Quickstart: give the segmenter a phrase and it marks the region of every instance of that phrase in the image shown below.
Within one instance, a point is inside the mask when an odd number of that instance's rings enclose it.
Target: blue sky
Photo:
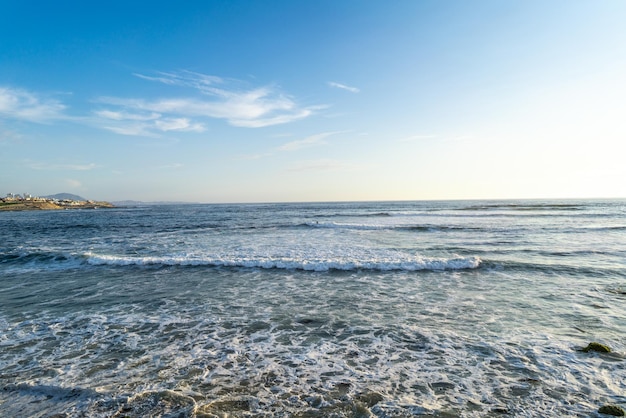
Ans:
[[[521,198],[626,197],[626,1],[500,1],[234,1],[144,2],[26,1],[0,1],[0,194],[28,192],[35,195],[69,192],[101,200],[159,200],[221,202]]]

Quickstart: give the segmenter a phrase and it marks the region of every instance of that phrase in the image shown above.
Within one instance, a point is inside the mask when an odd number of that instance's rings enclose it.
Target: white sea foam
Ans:
[[[61,415],[98,417],[145,416],[404,416],[461,416],[470,418],[502,414],[519,417],[550,416],[595,416],[601,403],[626,404],[624,305],[624,206],[603,206],[610,217],[585,219],[572,210],[566,219],[554,211],[520,211],[523,217],[469,209],[459,214],[459,203],[437,204],[433,213],[428,202],[371,204],[365,212],[394,215],[355,217],[361,204],[312,207],[302,214],[300,205],[156,207],[144,212],[72,211],[61,214],[2,214],[0,231],[31,231],[4,235],[0,248],[0,417]],[[579,350],[593,340],[611,346],[612,353],[585,353]]]
[[[285,256],[239,256],[227,255],[212,257],[188,255],[180,256],[146,256],[142,257],[119,255],[109,255],[86,253],[85,256],[91,265],[113,265],[126,266],[130,265],[147,266],[153,265],[176,266],[199,266],[232,267],[275,269],[291,269],[315,271],[344,270],[369,270],[388,271],[395,270],[408,271],[431,270],[450,270],[473,269],[480,267],[481,261],[479,257],[459,257],[443,258],[412,256],[398,256],[377,258],[357,259],[352,257],[304,258],[296,258]]]
[[[36,363],[48,368],[47,376],[4,387],[0,397],[5,403],[0,410],[15,416],[74,410],[89,411],[83,415],[108,417],[119,410],[121,415],[161,416],[166,413],[184,417],[191,410],[221,416],[244,410],[270,415],[273,409],[283,411],[285,416],[313,407],[318,416],[354,416],[348,412],[368,397],[378,399],[370,405],[377,416],[405,416],[408,412],[431,416],[443,410],[461,410],[470,402],[477,408],[461,415],[471,417],[485,416],[492,409],[515,408],[510,412],[517,416],[551,415],[555,411],[572,412],[577,408],[592,409],[592,403],[576,397],[580,390],[620,392],[624,385],[599,368],[593,357],[580,362],[578,353],[567,344],[538,333],[514,332],[503,339],[485,340],[428,325],[362,323],[359,317],[343,318],[314,311],[308,315],[296,306],[286,306],[283,310],[295,310],[297,315],[285,316],[281,312],[256,309],[247,312],[254,317],[231,315],[226,322],[217,315],[197,315],[201,312],[219,312],[208,299],[205,307],[171,306],[152,313],[126,313],[121,309],[98,314],[54,318],[42,317],[16,324],[4,324],[0,329],[21,346],[33,347],[28,353]],[[31,365],[22,363],[19,348],[9,348],[1,355],[10,373],[27,376],[34,372]],[[162,388],[172,381],[179,382],[174,392]],[[614,362],[606,366],[619,373],[619,365]],[[347,408],[346,414],[336,413],[341,406]],[[561,389],[565,380],[569,390]],[[423,320],[432,317],[425,312]]]

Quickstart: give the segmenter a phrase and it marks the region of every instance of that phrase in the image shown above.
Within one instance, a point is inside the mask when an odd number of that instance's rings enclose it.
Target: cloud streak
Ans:
[[[203,74],[186,70],[184,70],[177,72],[157,72],[157,76],[149,76],[137,73],[132,74],[139,78],[150,81],[159,82],[167,85],[189,87],[199,90],[204,93],[221,95],[223,90],[214,87],[214,85],[224,84],[226,80],[220,77]]]
[[[6,87],[0,87],[0,117],[23,120],[38,123],[49,123],[54,120],[65,119],[68,117],[63,113],[67,107],[57,100],[51,99],[44,99],[35,94],[25,90]]]
[[[189,118],[181,117],[169,117],[157,112],[147,112],[137,108],[131,111],[123,108],[115,110],[108,109],[95,111],[96,123],[102,128],[123,135],[146,136],[158,136],[158,132],[168,132],[172,131],[187,132],[203,132],[205,129],[203,124],[191,121]]]
[[[67,106],[60,101],[42,97],[35,93],[20,89],[0,86],[0,119],[13,119],[39,123],[49,123],[59,120],[69,120],[124,135],[158,137],[165,133],[182,132],[204,133],[206,124],[212,119],[222,120],[234,127],[258,128],[289,123],[309,117],[327,106],[303,106],[292,97],[273,85],[251,86],[241,81],[183,70],[175,72],[160,72],[150,75],[136,73],[132,75],[142,80],[176,89],[177,96],[163,95],[157,98],[99,97],[91,101],[94,105],[87,115],[71,117],[66,114]]]
[[[327,143],[324,139],[330,136],[345,132],[343,131],[333,131],[331,132],[325,132],[309,136],[303,139],[291,141],[272,149],[268,152],[255,154],[240,155],[236,160],[257,160],[273,156],[277,153],[295,151],[306,148],[325,144]]]
[[[320,106],[303,107],[296,103],[294,99],[272,86],[265,86],[245,89],[237,86],[240,82],[188,71],[182,71],[173,73],[160,72],[153,76],[135,73],[136,77],[149,81],[176,87],[190,88],[195,92],[195,96],[183,96],[153,99],[106,97],[101,97],[96,101],[104,107],[93,114],[107,122],[117,121],[117,124],[103,123],[103,127],[118,133],[131,135],[154,134],[159,131],[175,131],[202,132],[204,128],[203,124],[191,119],[221,119],[233,126],[239,127],[256,128],[288,123],[311,116]]]
[[[327,142],[323,140],[332,135],[340,133],[338,130],[334,132],[330,132],[322,133],[310,136],[306,138],[299,140],[292,141],[284,144],[277,148],[278,151],[293,151],[317,145],[325,144]]]
[[[80,171],[86,171],[91,170],[97,168],[97,165],[93,163],[85,164],[53,164],[37,162],[27,162],[28,167],[34,170],[57,170]]]
[[[341,83],[333,82],[332,81],[327,83],[329,86],[347,91],[353,93],[359,93],[360,89],[355,87],[349,86]]]

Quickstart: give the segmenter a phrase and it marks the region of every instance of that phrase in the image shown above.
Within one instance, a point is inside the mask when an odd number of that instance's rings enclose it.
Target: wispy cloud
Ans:
[[[202,124],[198,123],[193,123],[187,118],[161,118],[163,119],[156,120],[155,123],[156,128],[162,131],[175,131],[198,132],[202,132],[205,130]]]
[[[97,165],[93,163],[85,164],[53,164],[41,162],[37,162],[27,161],[26,164],[30,169],[37,170],[58,170],[81,171],[86,171],[91,170],[97,168]]]
[[[154,123],[103,125],[106,129],[128,134],[142,134],[153,133],[157,130],[166,131],[171,130],[200,132],[205,129],[201,123],[193,121],[192,118],[209,119],[223,119],[233,126],[255,128],[288,123],[311,116],[323,106],[301,106],[290,96],[283,93],[275,86],[265,86],[250,88],[241,88],[242,82],[188,71],[179,72],[160,72],[153,76],[135,73],[135,76],[144,80],[161,83],[171,86],[190,88],[197,95],[154,99],[108,97],[101,97],[96,101],[107,108],[98,111],[94,115],[108,120],[127,121],[148,120]]]
[[[123,123],[106,124],[102,124],[101,127],[107,130],[121,135],[134,136],[141,136],[154,137],[158,136],[157,134],[150,124],[142,123],[137,123],[121,122]]]
[[[184,166],[184,164],[180,163],[171,163],[173,164],[168,164],[159,166],[156,168],[163,169],[174,169],[183,168]]]
[[[354,87],[350,86],[340,83],[330,81],[327,84],[332,87],[348,91],[352,93],[359,93],[361,89]]]
[[[284,144],[277,148],[277,150],[282,151],[292,151],[321,144],[325,144],[327,142],[323,140],[332,135],[340,133],[338,130],[334,132],[327,132],[309,136],[303,139],[299,140],[292,141]]]
[[[342,131],[335,131],[331,132],[326,132],[309,136],[303,139],[291,141],[279,146],[268,152],[255,154],[240,155],[235,159],[240,160],[256,160],[273,156],[278,152],[289,152],[318,145],[326,144],[327,143],[324,139],[330,136],[344,132]],[[282,137],[286,135],[281,135],[278,137]],[[291,134],[287,135],[291,137]]]
[[[100,110],[94,112],[95,115],[102,118],[112,120],[132,120],[141,121],[154,120],[158,119],[162,116],[157,113],[146,113],[142,114],[138,113],[134,113],[123,111]]]
[[[203,132],[205,129],[201,123],[193,122],[188,118],[178,117],[168,117],[156,112],[136,111],[129,111],[125,109],[120,109],[116,110],[99,110],[94,112],[96,124],[103,128],[122,135],[149,136],[157,136],[159,132],[177,131],[186,132]]]
[[[226,80],[220,77],[198,73],[186,70],[175,72],[157,72],[155,76],[148,76],[143,74],[135,73],[133,75],[144,80],[153,81],[175,86],[182,86],[194,88],[208,94],[221,94],[222,90],[214,87],[216,85],[222,84],[226,82]]]
[[[67,118],[63,111],[67,108],[59,100],[41,98],[36,94],[25,90],[6,87],[0,87],[0,117],[24,120],[39,123],[48,123],[54,120]]]
[[[88,116],[70,116],[66,114],[67,106],[60,101],[22,89],[0,86],[0,119],[16,119],[39,123],[50,123],[57,120],[70,120],[121,134],[158,137],[165,132],[204,132],[206,123],[211,119],[220,119],[235,127],[257,128],[289,123],[309,117],[327,106],[309,106],[303,105],[274,85],[251,86],[246,82],[187,71],[161,72],[150,75],[135,73],[136,77],[149,82],[175,87],[175,96],[162,96],[158,98],[100,97],[93,100],[95,105]]]
[[[9,142],[17,140],[21,138],[21,135],[11,130],[3,129],[0,125],[0,144],[4,142],[8,143]]]

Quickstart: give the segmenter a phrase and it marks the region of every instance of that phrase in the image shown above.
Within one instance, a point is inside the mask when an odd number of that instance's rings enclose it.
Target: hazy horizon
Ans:
[[[342,1],[290,2],[280,0],[264,2],[110,2],[99,4],[69,1],[32,5],[26,1],[0,5],[0,189],[36,195],[71,193],[99,200],[171,201],[194,203],[328,202],[440,200],[592,199],[625,198],[626,112],[626,3],[622,1],[425,1],[373,2]]]
[[[225,202],[191,201],[161,200],[110,199],[106,201],[114,203],[119,203],[130,202],[142,204],[170,204],[227,205],[243,205],[300,204],[326,204],[335,203],[339,204],[384,203],[437,202],[531,202],[533,201],[546,203],[551,202],[569,201],[573,202],[582,201],[615,201],[626,200],[626,198],[620,197],[574,198],[563,197],[565,198],[498,198],[492,199],[488,198],[472,199],[407,199],[385,200],[319,200],[297,201],[251,201]],[[77,195],[87,200],[102,201],[104,200],[97,197]],[[49,194],[33,197],[45,197],[64,194],[74,194],[70,193],[62,192],[58,193]]]

